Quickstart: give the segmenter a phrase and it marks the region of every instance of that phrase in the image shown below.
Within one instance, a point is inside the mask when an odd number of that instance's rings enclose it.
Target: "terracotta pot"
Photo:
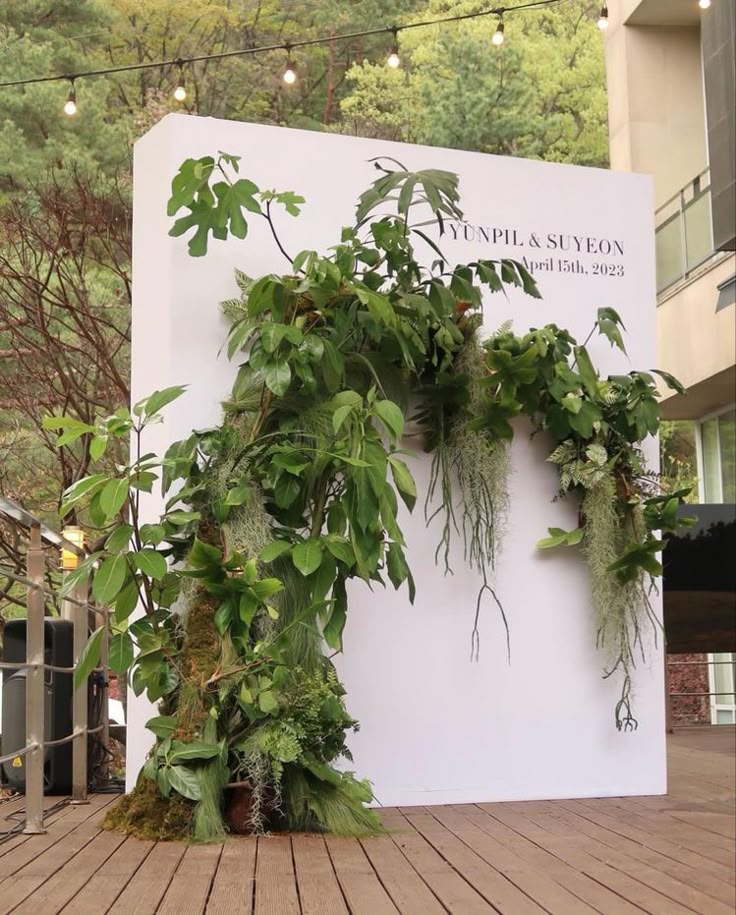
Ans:
[[[225,790],[225,800],[224,819],[231,833],[241,835],[247,835],[253,833],[251,828],[253,805],[253,794],[252,785],[247,781],[228,784]],[[275,805],[273,797],[270,793],[263,798],[261,805],[262,819],[267,822],[274,810]]]

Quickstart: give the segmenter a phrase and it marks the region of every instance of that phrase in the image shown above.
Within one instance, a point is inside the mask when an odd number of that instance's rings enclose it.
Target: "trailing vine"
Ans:
[[[236,273],[240,296],[222,304],[230,325],[226,351],[239,367],[219,425],[171,445],[163,457],[143,452],[145,430],[185,388],[170,387],[89,426],[58,415],[46,421],[66,447],[79,440],[98,461],[112,439],[133,437],[133,460],[115,474],[93,473],[67,490],[63,511],[74,509],[89,528],[105,534],[104,545],[67,578],[66,589],[91,576],[94,599],[111,608],[110,666],[131,675],[132,688],[160,705],[160,714],[147,723],[156,740],[134,792],[113,810],[108,825],[146,837],[220,839],[225,831],[224,810],[233,792],[249,792],[240,825],[258,833],[270,828],[316,829],[348,835],[380,831],[369,783],[342,769],[341,759],[350,759],[345,735],[358,726],[346,709],[343,687],[321,646],[339,652],[348,609],[346,583],[355,578],[415,591],[398,514],[399,498],[411,512],[418,493],[402,446],[408,418],[415,422],[434,461],[426,512],[444,518],[438,554],[448,567],[452,530],[463,536],[466,562],[483,576],[471,646],[478,653],[478,615],[484,591],[490,592],[508,624],[492,584],[508,502],[510,420],[524,412],[552,439],[563,490],[582,494],[581,529],[554,533],[547,544],[583,542],[590,563],[600,642],[612,653],[609,675],[622,671],[625,683],[616,723],[632,724],[630,697],[634,651],[643,647],[641,606],[648,607],[645,574],[657,575],[655,527],[673,521],[672,499],[653,496],[637,445],[659,424],[653,380],[643,372],[604,381],[594,372],[586,350],[553,325],[517,338],[506,326],[484,343],[479,338],[482,295],[513,284],[538,297],[535,281],[518,262],[483,260],[450,268],[438,245],[424,232],[427,222],[461,218],[457,176],[441,171],[410,172],[394,161],[376,161],[379,176],[358,202],[356,218],[327,257],[308,250],[290,258],[279,239],[275,207],[297,216],[303,199],[292,193],[265,192],[239,176],[239,158],[222,154],[184,162],[173,182],[169,208],[175,237],[190,231],[190,254],[205,255],[210,238],[246,237],[250,216],[265,218],[278,248],[289,261],[289,272],[254,278]],[[139,495],[159,485],[169,501],[157,523],[143,523]],[[76,677],[82,681],[99,660],[102,630],[90,638]],[[620,319],[610,309],[601,311],[598,328],[618,343]],[[419,243],[437,255],[430,269],[423,265],[414,248]]]
[[[579,526],[570,531],[554,528],[538,544],[541,549],[582,546],[590,571],[597,646],[607,653],[606,678],[619,675],[622,686],[615,712],[616,727],[630,731],[638,726],[632,707],[632,683],[637,660],[645,657],[644,631],[650,629],[656,642],[659,624],[649,598],[663,569],[657,557],[665,545],[658,535],[678,528],[677,510],[689,490],[662,494],[657,477],[647,470],[641,443],[659,430],[660,416],[657,387],[652,373],[639,371],[602,378],[592,364],[586,344],[596,330],[625,353],[621,319],[612,308],[602,308],[585,344],[580,344],[566,331],[551,325],[519,337],[508,330],[487,340],[489,394],[483,415],[472,424],[506,438],[514,434],[509,420],[518,415],[528,415],[537,430],[549,436],[554,447],[547,459],[559,468],[559,497],[570,496],[580,499]],[[666,372],[658,372],[672,389],[684,392],[678,381]]]

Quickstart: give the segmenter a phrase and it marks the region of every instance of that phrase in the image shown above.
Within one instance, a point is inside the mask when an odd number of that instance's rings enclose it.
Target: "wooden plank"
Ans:
[[[671,800],[669,805],[663,804],[654,808],[641,803],[638,798],[608,798],[599,800],[581,799],[576,802],[597,811],[601,810],[609,815],[622,818],[646,830],[649,826],[659,833],[665,832],[669,834],[687,835],[693,841],[701,843],[706,850],[714,848],[719,851],[726,850],[731,861],[736,853],[736,843],[731,836],[716,833],[706,825],[701,825],[696,822],[689,823],[676,817],[671,808]],[[691,802],[686,806],[693,810],[698,810],[699,802]]]
[[[161,842],[156,844],[136,871],[109,911],[118,915],[154,915],[187,848],[185,844],[177,842]]]
[[[736,877],[732,869],[714,861],[687,847],[660,836],[655,832],[648,832],[630,824],[628,820],[623,820],[581,805],[576,807],[574,801],[557,802],[562,808],[578,814],[614,832],[638,842],[643,846],[652,848],[674,859],[702,870],[730,883],[736,883]]]
[[[0,860],[0,886],[4,879],[16,873],[29,864],[38,864],[38,869],[26,873],[49,875],[44,869],[46,863],[53,860],[54,854],[47,856],[46,852],[71,833],[83,822],[91,818],[97,819],[101,810],[112,802],[113,798],[108,795],[99,795],[92,798],[89,804],[65,807],[55,819],[49,822],[47,833],[26,837],[26,841],[11,848]]]
[[[727,865],[733,863],[736,853],[736,844],[732,838],[716,834],[712,831],[696,823],[687,823],[675,817],[668,811],[664,810],[653,812],[639,808],[625,799],[618,799],[618,805],[611,815],[620,816],[623,810],[623,818],[644,829],[653,829],[659,834],[664,834],[675,837],[683,837],[703,849],[703,854],[712,858],[715,851],[717,861]]]
[[[599,840],[594,830],[588,830],[581,826],[581,834],[578,839],[581,846],[590,854],[602,862],[613,867],[679,903],[689,907],[698,912],[708,912],[708,915],[732,915],[733,907],[728,905],[698,888],[685,882],[686,874],[665,873],[643,860],[639,850],[635,849],[633,854],[627,854],[618,847],[614,847]],[[550,817],[545,823],[550,823]]]
[[[549,803],[549,813],[535,815],[534,821],[553,832],[565,836],[580,837],[580,841],[584,844],[584,836],[590,836],[602,843],[624,852],[630,856],[688,884],[736,908],[736,887],[698,869],[674,860],[652,849],[643,846],[623,836],[611,832],[581,817],[565,811],[557,805]]]
[[[446,911],[429,888],[402,853],[390,836],[382,835],[361,840],[362,846],[381,883],[402,915],[441,915]]]
[[[693,811],[673,810],[669,812],[673,818],[681,820],[689,825],[695,826],[721,836],[731,839],[736,838],[736,824],[732,813],[717,813],[706,811],[693,810]]]
[[[537,844],[496,819],[488,813],[476,808],[475,813],[465,815],[472,823],[495,839],[514,854],[570,890],[573,894],[605,915],[640,915],[641,909],[621,897],[615,888],[599,881],[582,872],[566,859],[559,855],[559,844],[552,842],[547,842],[542,845]]]
[[[222,850],[222,844],[214,844],[190,846],[186,851],[157,911],[159,915],[202,915],[205,910],[210,889],[219,861]]]
[[[303,915],[347,915],[348,910],[323,837],[321,835],[297,834],[292,836],[292,845],[299,899]]]
[[[107,859],[97,871],[63,909],[64,915],[99,915],[110,908],[151,851],[155,844],[151,841],[142,841],[131,837],[125,839],[111,857]]]
[[[125,837],[119,834],[98,831],[91,836],[91,841],[71,859],[67,866],[63,866],[51,877],[43,879],[42,883],[14,912],[18,915],[36,915],[40,912],[47,913],[59,913],[124,841]],[[63,844],[63,852],[67,851],[67,840]]]
[[[379,880],[359,842],[355,839],[342,837],[333,837],[327,836],[326,843],[336,875],[348,904],[353,915],[392,915],[399,912]]]
[[[232,837],[227,840],[223,848],[206,909],[207,915],[251,915],[253,908],[257,840],[253,837]]]
[[[493,817],[502,821],[531,840],[549,849],[572,866],[613,890],[630,903],[654,915],[686,915],[691,911],[640,882],[601,862],[578,845],[568,840],[561,840],[532,823],[521,815],[494,809]],[[485,809],[488,805],[479,805]]]
[[[392,830],[391,837],[397,847],[447,910],[458,915],[487,915],[495,910],[433,849],[431,845],[414,830],[405,818],[398,813],[390,813],[382,811],[382,820],[387,827]]]
[[[462,815],[448,807],[432,807],[427,809],[442,825],[454,834],[457,838],[548,912],[563,915],[589,915],[596,910],[546,874],[528,866],[514,854]]]
[[[70,811],[70,807],[68,803],[69,798],[60,798],[53,796],[45,798],[44,808],[45,812],[45,820],[44,824],[46,828]],[[0,858],[12,851],[15,848],[23,844],[33,837],[25,835],[21,832],[16,834],[11,838],[3,842],[0,846]],[[57,804],[61,804],[62,800],[66,805],[61,808],[49,813]],[[9,821],[9,828],[18,820],[13,820]],[[24,809],[24,804],[20,804],[20,809]],[[24,818],[19,818],[22,823]]]
[[[466,846],[431,815],[425,812],[410,814],[411,808],[404,808],[403,812],[409,822],[432,846],[446,860],[495,908],[501,912],[509,912],[515,915],[538,915],[543,912],[542,908],[516,886],[504,875],[492,867],[471,849]]]
[[[257,855],[255,899],[255,915],[298,915],[300,910],[297,892],[290,838],[286,836],[260,837],[257,844]]]

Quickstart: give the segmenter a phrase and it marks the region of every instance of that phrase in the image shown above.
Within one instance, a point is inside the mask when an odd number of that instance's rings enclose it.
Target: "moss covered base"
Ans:
[[[162,797],[152,781],[143,778],[131,793],[124,795],[106,816],[102,824],[105,829],[114,830],[143,839],[159,841],[191,841],[193,833],[194,804],[174,792],[169,798]]]

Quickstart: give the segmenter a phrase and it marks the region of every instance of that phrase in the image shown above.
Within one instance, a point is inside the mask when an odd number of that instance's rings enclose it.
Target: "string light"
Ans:
[[[176,101],[181,102],[186,101],[187,93],[184,81],[183,68],[183,61],[180,59],[176,62],[179,69],[179,74],[177,84],[173,94]]]
[[[387,59],[387,65],[391,68],[395,69],[399,67],[401,62],[400,60],[398,44],[398,28],[393,28],[393,44]]]
[[[291,58],[291,45],[286,45],[285,47],[288,55],[286,67],[282,75],[282,80],[287,86],[291,86],[295,84],[297,80],[296,68]]]
[[[598,21],[598,26],[601,31],[605,31],[608,27],[609,23],[608,14],[608,7],[604,4],[602,7]]]
[[[700,9],[705,10],[711,7],[711,0],[699,0],[699,5]]]
[[[63,74],[18,79],[0,82],[0,88],[21,87],[50,82],[67,81],[72,85],[63,111],[70,117],[77,113],[74,79],[164,69],[178,65],[180,77],[173,93],[176,101],[185,101],[187,94],[183,76],[183,67],[187,64],[244,57],[278,51],[286,51],[289,56],[282,78],[286,85],[291,86],[297,81],[297,70],[291,59],[291,51],[295,48],[303,48],[331,44],[337,41],[352,41],[366,37],[393,34],[394,43],[386,62],[389,67],[396,68],[401,65],[396,34],[401,31],[472,20],[493,16],[499,17],[498,26],[492,39],[493,45],[501,45],[504,40],[503,15],[528,10],[535,10],[559,5],[567,0],[527,0],[511,6],[501,6],[407,23],[397,26],[378,26],[374,28],[346,33],[318,36],[291,42],[237,49],[182,58],[161,60],[80,71],[73,75]],[[701,7],[706,8],[710,5],[710,0],[699,0]]]
[[[63,108],[64,113],[68,116],[73,116],[77,114],[76,92],[74,79],[70,79],[70,87],[68,96]]]

